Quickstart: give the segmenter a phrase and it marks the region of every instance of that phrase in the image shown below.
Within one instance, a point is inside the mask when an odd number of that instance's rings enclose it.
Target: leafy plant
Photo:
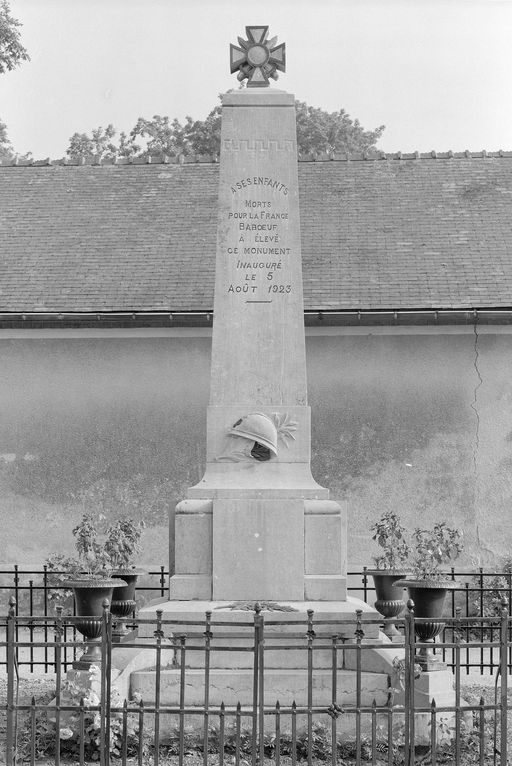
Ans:
[[[104,534],[100,536],[101,516],[96,517],[91,514],[84,514],[81,520],[73,529],[77,558],[66,557],[60,554],[53,554],[45,561],[49,574],[49,584],[57,589],[70,579],[79,577],[100,578],[109,575],[112,570],[132,568],[134,564],[133,558],[140,550],[140,539],[145,523],[141,520],[137,522],[129,518],[120,519],[109,526]],[[53,589],[50,593],[50,600],[62,604],[70,593],[60,593]]]
[[[71,614],[73,605],[73,593],[72,589],[66,587],[66,582],[72,577],[82,575],[77,570],[77,560],[62,554],[52,554],[46,559],[45,563],[47,574],[46,582],[49,587],[48,594],[48,601],[56,607],[61,606],[65,613]]]
[[[62,714],[57,738],[55,713],[52,708],[40,711],[36,717],[35,728],[32,734],[30,722],[27,720],[22,730],[20,740],[20,754],[28,759],[30,755],[32,735],[34,737],[36,756],[39,760],[56,754],[56,742],[60,741],[60,756],[77,758],[80,753],[81,723],[80,718],[80,707],[83,702],[83,737],[84,755],[87,760],[97,761],[100,757],[101,725],[100,700],[101,680],[101,668],[93,664],[89,672],[89,677],[86,683],[80,681],[78,677],[73,680],[67,678],[63,683],[61,689],[61,698],[65,706],[70,708]],[[121,712],[123,705],[118,689],[112,685],[110,703],[111,709],[109,751],[115,757],[121,757],[123,746],[123,717]],[[138,727],[138,709],[127,715],[126,736],[127,756],[137,755],[140,745]]]
[[[141,546],[140,540],[143,528],[146,527],[143,520],[136,522],[130,518],[124,518],[118,520],[107,529],[105,547],[104,549],[110,564],[113,569],[125,569],[134,567],[134,557],[140,552]]]
[[[512,559],[505,558],[492,576],[483,578],[479,575],[473,575],[472,582],[476,587],[476,596],[471,603],[476,613],[483,617],[496,617],[500,616],[503,598],[508,598],[512,585]]]
[[[381,554],[373,557],[377,569],[387,570],[396,569],[403,569],[410,554],[410,547],[406,539],[406,529],[403,527],[397,514],[388,510],[370,529],[373,533],[372,538],[382,550]]]
[[[412,577],[419,580],[445,580],[446,576],[440,570],[441,565],[450,563],[457,558],[463,549],[462,534],[458,530],[448,527],[445,522],[437,523],[431,530],[416,528],[412,536],[413,540],[414,554],[412,561]]]
[[[84,514],[81,521],[73,530],[73,534],[75,538],[75,547],[78,554],[78,565],[87,575],[94,576],[103,575],[109,572],[112,568],[110,557],[106,549],[105,545],[98,540],[98,526],[97,521],[92,514]]]

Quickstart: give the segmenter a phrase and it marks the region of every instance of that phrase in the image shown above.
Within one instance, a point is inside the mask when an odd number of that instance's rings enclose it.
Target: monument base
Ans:
[[[282,731],[290,728],[292,703],[297,705],[297,732],[307,729],[307,716],[303,711],[311,705],[314,710],[314,720],[330,726],[332,720],[328,711],[333,702],[333,678],[336,678],[336,705],[348,710],[337,718],[337,732],[350,742],[355,736],[355,711],[359,692],[359,705],[363,710],[360,720],[362,734],[371,733],[373,704],[385,708],[393,698],[393,725],[399,736],[404,724],[404,697],[397,663],[405,658],[404,649],[379,631],[380,616],[369,604],[349,597],[345,602],[312,602],[279,601],[261,613],[264,618],[263,632],[259,639],[264,648],[263,698],[267,711],[280,704]],[[220,704],[226,707],[226,726],[234,723],[237,703],[241,704],[242,728],[250,729],[254,701],[255,613],[248,604],[219,601],[164,601],[158,600],[140,610],[139,617],[151,621],[139,625],[139,640],[154,643],[156,612],[161,611],[163,635],[160,682],[160,707],[179,708],[182,671],[185,684],[181,704],[187,711],[183,725],[200,731],[204,725],[205,680],[208,671],[208,702],[211,726],[218,726]],[[456,702],[452,673],[447,669],[434,672],[422,672],[415,681],[414,707],[428,709],[434,697],[438,707],[455,708]],[[156,671],[150,666],[143,668],[139,661],[130,676],[130,695],[137,693],[149,707],[155,702]],[[415,713],[415,745],[430,744],[431,713]],[[176,712],[159,716],[161,737],[175,733],[180,719]],[[439,742],[452,731],[456,721],[455,712],[446,711],[439,715]],[[385,731],[389,721],[388,714],[377,714],[377,725]],[[307,627],[308,616],[312,618],[313,639],[308,650]],[[266,713],[265,729],[275,729],[275,716]],[[205,666],[206,633],[209,633],[208,670]],[[462,709],[461,718],[470,723],[471,714]],[[361,642],[357,641],[356,630],[362,631]]]
[[[153,636],[157,611],[161,611],[162,627],[166,644],[162,647],[162,671],[160,675],[160,705],[176,707],[180,702],[181,672],[185,668],[185,707],[191,714],[187,716],[186,726],[197,728],[204,726],[205,683],[205,633],[209,633],[208,670],[208,704],[213,710],[223,703],[228,711],[227,719],[233,723],[237,703],[242,706],[242,727],[249,727],[254,697],[255,615],[252,602],[205,601],[156,601],[140,610],[139,618],[152,621],[139,624],[140,638]],[[308,707],[308,655],[307,622],[311,617],[313,629],[311,687],[316,720],[330,721],[327,710],[333,701],[333,644],[335,648],[335,667],[338,705],[355,706],[357,693],[357,674],[346,668],[346,643],[354,639],[358,626],[364,633],[365,640],[380,643],[384,640],[379,632],[379,614],[367,604],[357,599],[350,598],[340,602],[312,601],[282,601],[269,603],[263,611],[263,631],[258,640],[265,649],[257,658],[264,666],[264,701],[266,706],[275,706],[278,700],[284,711],[281,724],[289,728],[292,702],[299,708]],[[361,677],[362,704],[371,706],[374,699],[379,706],[387,703],[394,656],[401,650],[393,648],[387,663],[382,659],[378,672],[363,670]],[[156,672],[151,669],[131,673],[130,692],[139,694],[148,706],[155,702]],[[177,726],[177,716],[161,714],[159,718],[162,735],[170,734]],[[348,733],[355,722],[347,715],[347,721],[340,721],[339,731]],[[297,715],[298,731],[307,725],[306,715]],[[266,728],[275,725],[272,715],[266,717]],[[212,713],[211,725],[219,724]]]
[[[175,572],[170,581],[170,595],[173,600],[234,600],[345,601],[346,595],[346,510],[336,502],[328,500],[307,500],[292,497],[265,499],[257,497],[234,498],[225,497],[213,499],[187,499],[177,505],[175,519]]]

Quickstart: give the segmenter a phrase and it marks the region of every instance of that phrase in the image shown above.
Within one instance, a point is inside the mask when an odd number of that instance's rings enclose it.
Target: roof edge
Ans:
[[[37,160],[20,159],[17,157],[0,160],[0,167],[43,167],[64,166],[75,167],[84,165],[101,167],[161,164],[181,165],[200,164],[218,164],[218,157],[202,155],[195,155],[170,157],[166,155],[148,155],[143,157],[129,158],[104,158],[97,156],[53,159],[49,158]],[[472,151],[468,150],[439,152],[434,150],[427,152],[391,152],[377,151],[354,153],[331,153],[303,154],[299,156],[299,162],[337,162],[399,160],[473,159],[492,158],[503,158],[512,159],[512,150],[500,150],[493,151]]]

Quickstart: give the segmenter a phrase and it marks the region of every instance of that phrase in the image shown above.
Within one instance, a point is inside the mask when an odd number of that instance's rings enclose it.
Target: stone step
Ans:
[[[220,669],[212,668],[210,672],[209,693],[209,705],[220,706],[222,702],[233,708],[239,703],[243,706],[252,706],[254,675],[252,669]],[[300,707],[308,704],[308,673],[302,669],[266,669],[264,675],[264,705],[274,706],[278,700],[282,706],[290,706],[294,700]],[[362,704],[370,706],[375,698],[377,705],[386,705],[389,689],[389,675],[382,673],[363,673],[361,675],[361,694]],[[203,706],[205,701],[205,670],[185,668],[185,707]],[[160,705],[178,705],[180,698],[180,686],[181,670],[177,668],[162,670],[160,677]],[[313,705],[329,707],[332,702],[332,671],[324,669],[314,671],[312,681],[312,691]],[[155,671],[136,671],[131,674],[131,695],[138,693],[148,705],[154,704],[156,677]],[[342,706],[356,706],[356,674],[350,671],[337,670],[337,703]]]

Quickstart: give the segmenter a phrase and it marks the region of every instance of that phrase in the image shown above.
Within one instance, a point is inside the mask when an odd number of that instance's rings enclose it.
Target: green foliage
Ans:
[[[145,153],[155,155],[166,155],[172,157],[190,153],[186,136],[186,127],[181,125],[177,119],[172,120],[167,116],[154,115],[151,120],[140,117],[135,126],[130,133],[130,138],[142,137],[146,142],[146,148]]]
[[[77,566],[80,570],[88,575],[94,576],[103,575],[109,572],[112,568],[112,564],[108,553],[105,544],[98,540],[98,520],[91,514],[84,514],[81,521],[73,530],[73,534],[75,538],[75,547],[78,555]]]
[[[86,158],[95,156],[101,159],[113,159],[119,156],[130,156],[140,148],[128,140],[126,134],[122,133],[120,135],[119,146],[112,142],[116,132],[112,124],[108,124],[106,128],[100,127],[93,130],[90,137],[85,133],[74,133],[69,140],[69,145],[66,152],[70,158],[74,158],[85,157]]]
[[[401,569],[405,566],[410,554],[410,547],[406,539],[406,530],[400,522],[399,516],[392,511],[388,511],[370,528],[373,533],[372,538],[376,542],[383,551],[380,555],[373,557],[376,567],[383,570],[392,569]]]
[[[449,564],[459,556],[463,549],[462,534],[459,530],[448,527],[445,522],[439,522],[431,529],[424,529],[416,528],[411,536],[411,540],[407,540],[407,531],[400,522],[399,516],[393,512],[388,511],[372,526],[373,538],[383,551],[382,555],[373,558],[377,567],[382,570],[406,568],[411,570],[411,578],[423,580],[441,580],[445,578],[440,569],[441,565]]]
[[[315,720],[312,726],[312,736],[311,740],[312,756],[315,760],[324,762],[332,758],[331,726]],[[191,728],[185,728],[184,735],[184,748],[185,754],[190,755],[202,752],[204,745],[201,735],[195,730]],[[237,736],[235,724],[230,724],[225,728],[224,739],[224,754],[229,755],[235,755],[237,747]],[[298,761],[305,761],[308,757],[308,735],[306,730],[297,734],[295,744],[295,754]],[[172,757],[179,755],[180,738],[179,729],[175,729],[165,746],[161,750],[162,755]],[[290,730],[282,730],[280,738],[280,753],[282,757],[292,757],[294,746]],[[250,756],[252,752],[252,731],[244,727],[240,732],[239,744],[241,755]],[[216,754],[220,753],[220,735],[218,726],[210,726],[208,734],[208,754]],[[274,759],[276,755],[277,740],[275,733],[270,731],[264,734],[264,753],[266,758]],[[355,743],[339,741],[336,746],[340,758],[354,756],[356,751]],[[368,739],[362,737],[362,756],[364,760],[371,760],[371,755]]]
[[[10,158],[13,154],[13,150],[7,134],[7,127],[0,119],[0,160],[4,158]]]
[[[143,520],[136,522],[130,518],[123,518],[118,520],[108,527],[106,534],[106,538],[104,550],[110,564],[113,569],[126,569],[134,566],[134,558],[139,553],[141,548],[140,539],[145,524]]]
[[[77,708],[77,712],[72,711],[70,715],[66,717],[65,724],[60,729],[61,754],[75,756],[79,755],[80,737],[80,718],[78,709],[82,701],[85,708],[99,708],[100,704],[101,676],[100,666],[93,665],[89,671],[90,681],[86,687],[78,681],[66,679],[63,684],[62,696],[66,704]],[[120,711],[124,703],[114,684],[111,688],[110,706],[118,711],[111,711],[109,751],[115,757],[121,757],[123,739],[123,728],[122,715]],[[86,711],[84,723],[84,741],[85,757],[94,760],[99,760],[100,750],[101,718],[99,709]],[[138,711],[127,717],[127,747],[129,755],[135,755],[138,749]]]
[[[297,139],[298,148],[300,154],[363,152],[373,149],[385,130],[385,126],[381,126],[372,131],[365,131],[357,119],[353,121],[344,110],[330,113],[318,108],[309,106],[304,102],[296,101]]]
[[[72,577],[83,574],[77,571],[77,560],[62,554],[52,554],[45,560],[45,565],[47,569],[47,583],[50,589],[48,591],[48,600],[54,607],[61,606],[66,614],[72,614],[72,610],[74,598],[72,589],[66,588],[65,583]]]
[[[480,575],[473,575],[469,588],[475,587],[477,591],[472,602],[473,614],[488,618],[497,618],[496,623],[489,623],[483,624],[479,622],[472,625],[471,635],[476,640],[493,640],[496,635],[493,631],[499,626],[503,605],[503,598],[508,600],[512,586],[512,559],[506,557],[496,569],[496,574],[481,579]]]
[[[208,115],[205,120],[194,120],[188,115],[183,125],[177,118],[172,120],[167,116],[155,115],[150,119],[140,117],[128,136],[120,132],[118,144],[114,143],[115,129],[110,123],[105,129],[100,127],[93,131],[91,136],[85,133],[75,133],[70,139],[67,153],[71,158],[96,156],[107,159],[153,155],[165,155],[171,157],[198,155],[218,157],[220,150],[221,108],[219,104]],[[344,110],[329,113],[321,109],[308,106],[305,102],[296,101],[297,133],[298,154],[304,155],[322,153],[364,152],[374,148],[384,130],[384,125],[372,131],[365,131],[357,119],[353,121]],[[139,140],[145,142],[143,149]]]
[[[0,161],[5,160],[13,159],[16,155],[14,150],[8,137],[7,130],[7,126],[0,119]],[[21,156],[20,159],[27,160],[31,158],[31,152]]]
[[[21,43],[21,35],[18,28],[23,25],[11,15],[8,0],[0,0],[0,74],[13,70],[22,61],[26,61],[30,58],[25,48]]]
[[[85,758],[89,761],[99,761],[100,749],[100,668],[93,666],[90,682],[87,687],[75,682],[65,681],[62,691],[63,704],[74,709],[61,720],[59,735],[61,757],[77,759],[79,755],[80,729],[79,707],[83,702],[84,710],[84,740]],[[493,704],[493,688],[484,688],[484,693],[489,699],[465,697],[474,708],[473,721],[467,722],[465,715],[461,720],[459,744],[462,764],[480,763],[480,748],[483,744],[484,763],[491,763],[493,755],[493,711],[485,711],[483,741],[479,727],[479,706]],[[127,756],[135,759],[141,749],[142,763],[152,763],[155,755],[152,733],[149,729],[142,733],[138,731],[138,698],[129,702],[127,716]],[[374,746],[377,763],[391,762],[396,766],[403,766],[405,750],[405,727],[402,719],[393,729],[391,760],[388,755],[388,733],[386,724],[378,724]],[[54,710],[37,711],[35,733],[36,761],[55,756],[56,733]],[[437,763],[452,763],[455,756],[455,718],[439,711],[436,719]],[[312,728],[311,753],[314,764],[332,761],[331,725],[314,720]],[[116,759],[122,755],[123,740],[122,707],[120,696],[114,685],[111,697],[111,733],[109,745],[110,754]],[[299,732],[294,744],[290,730],[282,730],[279,747],[281,757],[286,760],[294,755],[299,763],[308,760],[308,731]],[[199,763],[203,756],[204,742],[202,732],[186,726],[183,732],[184,753],[192,764]],[[180,751],[180,731],[176,728],[159,748],[160,763],[168,765],[175,763]],[[357,758],[357,745],[355,740],[340,737],[335,745],[338,763],[352,764]],[[20,730],[18,754],[23,760],[30,757],[31,728],[28,716]],[[237,751],[237,736],[235,724],[226,725],[224,736],[224,754],[229,762]],[[252,752],[252,731],[244,727],[240,733],[239,743],[242,762],[249,762]],[[220,754],[220,728],[216,725],[209,727],[207,749],[209,756]],[[264,734],[264,759],[275,760],[278,743],[274,732],[270,731]],[[360,740],[361,761],[372,762],[372,740],[363,735]],[[431,757],[429,745],[416,746],[416,755],[424,762]],[[37,705],[48,704],[48,699],[37,699]],[[208,762],[217,763],[216,759],[208,757]]]
[[[71,578],[86,575],[90,577],[101,577],[109,574],[112,570],[133,568],[135,564],[134,558],[140,551],[140,538],[145,525],[144,520],[136,521],[126,517],[119,519],[108,526],[104,534],[100,535],[101,523],[106,518],[101,514],[84,514],[81,520],[73,530],[77,558],[67,557],[61,554],[53,554],[44,561],[48,571],[48,584],[52,589],[49,594],[49,598],[52,602],[65,608],[69,606],[72,593],[63,587],[64,583]]]
[[[412,576],[417,579],[424,580],[435,580],[444,579],[440,570],[441,564],[448,564],[455,560],[463,550],[462,533],[455,529],[448,527],[445,522],[435,524],[432,530],[415,529],[413,535],[414,556],[412,562]]]
[[[100,756],[101,719],[100,710],[101,671],[99,666],[93,664],[89,673],[89,682],[85,684],[75,680],[66,679],[62,684],[61,693],[62,704],[74,709],[61,715],[59,735],[61,757],[79,758],[81,733],[80,706],[84,707],[84,733],[83,737],[84,753],[87,760],[98,761]],[[35,737],[36,758],[40,759],[55,755],[57,738],[55,714],[52,709],[39,712],[36,716]],[[123,718],[122,713],[123,701],[117,689],[112,685],[110,704],[112,709],[110,721],[110,735],[109,748],[111,755],[117,758],[121,757],[123,745]],[[140,746],[138,731],[138,708],[127,715],[126,743],[128,756],[136,755]],[[21,731],[19,754],[26,758],[30,757],[31,729],[28,720]]]
[[[11,15],[9,4],[7,0],[0,0],[0,75],[12,70],[22,62],[30,59],[29,55],[24,47],[21,43],[21,37],[19,28],[23,25]],[[11,159],[14,157],[14,152],[7,135],[7,127],[0,119],[0,160]],[[23,159],[27,159],[31,156],[29,152]]]

